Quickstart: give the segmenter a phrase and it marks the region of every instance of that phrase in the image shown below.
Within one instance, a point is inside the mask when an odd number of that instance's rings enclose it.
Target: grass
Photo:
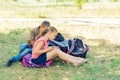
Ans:
[[[53,66],[46,68],[39,69],[33,68],[24,68],[20,62],[18,62],[14,64],[10,67],[6,67],[5,64],[6,61],[12,56],[18,53],[18,45],[25,42],[26,41],[28,37],[26,34],[28,34],[30,29],[31,28],[26,29],[19,29],[11,30],[8,34],[0,33],[0,80],[119,80],[120,78],[120,55],[120,46],[108,44],[103,40],[99,40],[101,44],[97,45],[89,45],[90,50],[88,53],[87,57],[90,61],[89,62],[79,66],[80,67],[74,67],[68,63],[66,64],[64,64],[58,59],[55,60],[55,64]],[[69,38],[71,36],[65,36],[65,37]],[[89,40],[85,41],[87,42],[88,41],[89,43]],[[63,35],[65,35],[64,32]]]
[[[120,30],[118,25],[118,27],[112,27],[117,25],[109,25],[109,27],[104,27],[100,25],[99,26],[83,25],[67,25],[70,23],[65,22],[63,23],[56,21],[51,20],[52,25],[56,26],[57,28],[65,37],[67,39],[75,37],[83,39],[89,46],[90,49],[87,55],[87,57],[90,61],[88,63],[81,65],[78,67],[74,67],[68,63],[67,64],[63,64],[61,60],[57,59],[56,58],[55,63],[53,66],[46,68],[39,69],[33,68],[24,68],[20,62],[15,63],[10,67],[6,67],[5,64],[8,59],[12,56],[17,54],[18,52],[18,48],[19,44],[26,42],[29,37],[28,35],[31,28],[39,25],[41,21],[24,21],[15,20],[17,21],[7,20],[1,20],[0,23],[0,75],[0,80],[120,80],[120,59],[119,30]],[[11,18],[15,17],[20,18],[46,18],[50,17],[54,18],[59,17],[107,17],[119,17],[120,15],[119,14],[120,10],[108,10],[104,9],[98,10],[80,10],[75,6],[60,6],[56,5],[52,6],[42,6],[42,7],[38,5],[34,6],[20,6],[20,4],[19,3],[6,0],[2,0],[0,3],[0,16],[4,18],[6,17]],[[114,42],[116,43],[112,44],[110,44]]]

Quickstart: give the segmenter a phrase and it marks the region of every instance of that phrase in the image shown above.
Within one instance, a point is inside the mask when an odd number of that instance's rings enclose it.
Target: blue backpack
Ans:
[[[84,43],[81,39],[76,38],[72,38],[74,39],[65,40],[62,42],[58,42],[54,40],[51,40],[49,45],[51,46],[55,45],[53,46],[59,46],[60,49],[64,52],[77,57],[86,58],[87,53],[89,50],[89,49],[88,45]]]

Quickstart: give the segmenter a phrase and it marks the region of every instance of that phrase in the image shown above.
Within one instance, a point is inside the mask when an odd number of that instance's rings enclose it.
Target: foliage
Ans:
[[[56,2],[73,2],[75,0],[56,0]]]
[[[42,0],[37,0],[35,1],[40,2]]]
[[[82,17],[105,17],[103,18],[108,17],[106,18],[111,17],[113,17],[111,18],[118,17],[119,19],[120,13],[119,15],[120,11],[120,6],[118,5],[114,6],[114,2],[112,7],[116,9],[107,9],[106,7],[110,6],[105,3],[103,4],[107,6],[105,7],[103,6],[96,6],[99,8],[95,10],[87,9],[81,9],[83,10],[78,9],[78,7],[80,8],[82,7],[80,2],[77,3],[77,0],[76,0],[76,4],[70,5],[65,4],[59,5],[56,4],[52,5],[46,5],[48,6],[43,5],[39,5],[40,2],[37,2],[39,3],[33,5],[29,5],[29,3],[24,3],[17,1],[11,1],[1,0],[0,3],[0,17],[3,18],[54,18],[61,17],[65,18],[66,17],[70,18],[75,17],[75,18]],[[95,7],[95,5],[93,2],[92,6]],[[83,0],[85,1],[87,0]],[[89,3],[88,4],[89,6]],[[76,6],[77,5],[79,6]]]
[[[83,4],[87,3],[89,1],[87,0],[76,0],[76,2],[77,6],[81,9]]]
[[[113,2],[118,2],[118,0],[113,0]]]

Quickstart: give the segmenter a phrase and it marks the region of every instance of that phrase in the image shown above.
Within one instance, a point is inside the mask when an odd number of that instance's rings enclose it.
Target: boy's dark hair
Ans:
[[[48,21],[43,21],[41,24],[41,26],[46,27],[50,27],[50,22]]]

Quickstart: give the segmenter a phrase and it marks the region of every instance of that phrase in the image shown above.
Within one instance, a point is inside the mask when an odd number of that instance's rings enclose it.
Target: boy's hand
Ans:
[[[34,40],[29,40],[28,43],[29,44],[33,46],[35,42]]]

